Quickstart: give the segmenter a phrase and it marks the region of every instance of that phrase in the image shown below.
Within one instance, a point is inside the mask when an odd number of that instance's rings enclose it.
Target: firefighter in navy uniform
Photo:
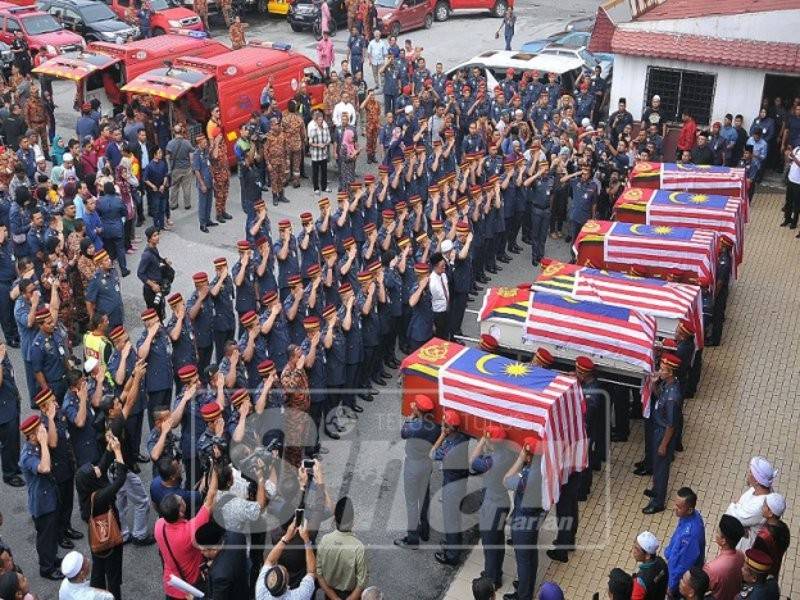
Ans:
[[[185,306],[194,336],[198,371],[204,380],[206,367],[210,364],[214,349],[214,313],[213,298],[210,294],[208,275],[204,272],[197,272],[192,277],[195,288]]]
[[[48,444],[52,466],[52,472],[58,496],[58,514],[56,522],[56,536],[61,547],[67,549],[73,549],[74,545],[71,540],[83,539],[83,534],[73,529],[71,525],[71,519],[74,502],[74,478],[75,466],[73,453],[67,428],[67,419],[58,406],[57,400],[53,392],[48,387],[43,387],[34,397],[34,402],[41,413],[40,419],[48,434]]]
[[[540,176],[538,171],[525,181],[525,192],[530,200],[531,212],[530,220],[531,226],[530,239],[531,243],[532,261],[533,266],[538,266],[544,256],[546,242],[549,231],[551,212],[552,191],[555,184],[555,177],[552,171],[546,171]]]
[[[508,471],[504,478],[504,486],[513,493],[513,507],[510,517],[511,540],[513,545],[517,568],[518,584],[515,591],[504,596],[504,600],[532,600],[535,587],[538,564],[538,535],[543,513],[541,492],[542,486],[541,469],[531,463],[539,441],[534,437],[526,437],[516,461]]]
[[[724,325],[727,303],[732,266],[732,260],[736,260],[732,255],[732,243],[728,237],[722,236],[719,243],[719,249],[716,268],[716,286],[714,296],[714,304],[712,314],[711,335],[710,346],[717,346],[720,344]]]
[[[583,471],[579,499],[584,501],[590,492],[592,481],[592,471],[599,471],[606,458],[607,413],[605,392],[598,384],[595,373],[595,366],[592,360],[584,356],[578,356],[575,362],[575,374],[583,390],[586,409],[586,430],[589,443],[589,467]]]
[[[652,489],[645,490],[645,494],[651,498],[649,504],[641,511],[645,514],[653,514],[664,511],[665,507],[671,463],[673,459],[677,440],[677,432],[682,420],[682,394],[676,374],[681,365],[681,359],[673,354],[666,354],[661,357],[658,378],[653,387],[651,399],[651,433],[650,438],[652,459],[653,481]]]
[[[188,364],[197,365],[198,361],[194,334],[182,295],[176,292],[168,297],[167,301],[173,313],[166,326],[167,332],[172,344],[172,369],[176,392],[180,394],[183,384],[178,376],[178,370],[183,366]]]
[[[216,402],[209,402],[200,408],[200,414],[207,426],[198,439],[197,446],[197,458],[199,462],[201,472],[207,473],[210,461],[218,461],[227,455],[228,445],[225,435],[225,421],[222,407]]]
[[[147,361],[147,368],[144,379],[144,385],[147,396],[148,418],[151,429],[154,422],[152,412],[158,408],[168,408],[171,402],[173,382],[172,375],[172,345],[155,309],[150,308],[141,313],[141,318],[145,328],[140,335],[136,345],[136,355],[138,359]]]
[[[483,475],[484,491],[479,514],[479,525],[484,557],[484,576],[492,580],[498,590],[502,584],[502,568],[505,549],[505,540],[504,527],[510,509],[508,493],[503,480],[516,459],[508,445],[507,434],[501,425],[489,425],[474,449],[470,458],[470,474]]]
[[[92,315],[96,312],[108,315],[109,329],[123,324],[124,318],[123,300],[120,291],[119,279],[116,270],[112,266],[112,262],[106,250],[99,250],[93,257],[94,264],[98,267],[86,290],[86,302],[92,306]]]
[[[442,475],[442,501],[443,521],[445,532],[441,551],[437,551],[433,557],[440,563],[453,566],[460,564],[462,539],[461,504],[467,492],[469,437],[460,431],[461,417],[456,411],[444,410],[442,430],[431,451],[432,459],[441,463]]]
[[[430,531],[429,517],[430,483],[432,467],[431,449],[439,437],[442,429],[432,420],[434,404],[430,397],[418,393],[410,405],[412,413],[411,418],[404,423],[401,430],[401,438],[405,440],[405,456],[403,468],[403,485],[408,525],[406,536],[393,540],[396,546],[417,548],[421,539],[428,542]]]
[[[213,305],[213,333],[215,356],[215,361],[219,364],[224,357],[224,347],[226,342],[235,338],[236,316],[234,310],[234,285],[228,270],[227,258],[219,257],[213,260],[215,272],[214,277],[210,283],[210,294]]]
[[[58,403],[62,401],[67,388],[65,360],[69,355],[68,338],[66,332],[61,324],[56,322],[50,310],[45,307],[40,307],[35,314],[35,319],[39,329],[31,344],[29,358],[37,386],[37,390],[47,387],[51,389]]]
[[[0,458],[2,462],[2,474],[4,482],[13,487],[23,487],[24,485],[19,464],[20,456],[20,396],[15,379],[14,372],[5,344],[0,343]]]
[[[681,359],[681,367],[677,375],[680,382],[684,399],[692,398],[696,391],[702,365],[702,349],[696,349],[695,344],[695,329],[692,323],[684,319],[680,321],[676,329],[675,342],[676,340],[676,348],[674,353]]]
[[[61,580],[64,576],[56,566],[58,539],[58,489],[52,473],[53,467],[48,440],[48,432],[38,415],[31,415],[20,425],[20,431],[25,438],[19,463],[28,488],[28,509],[33,519],[36,533],[36,549],[38,557],[40,576],[55,581]]]

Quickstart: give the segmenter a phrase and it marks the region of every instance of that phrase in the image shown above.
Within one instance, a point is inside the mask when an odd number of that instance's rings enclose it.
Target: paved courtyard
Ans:
[[[800,271],[797,267],[800,245],[793,232],[779,226],[784,193],[771,189],[757,195],[751,207],[751,221],[746,230],[744,266],[731,290],[722,346],[704,350],[702,378],[696,396],[685,404],[685,452],[678,454],[671,473],[670,488],[673,492],[683,485],[691,486],[699,496],[698,508],[706,520],[707,560],[716,556],[717,548],[713,541],[714,528],[727,506],[743,492],[748,461],[755,453],[769,458],[779,471],[776,487],[787,499],[788,509],[785,518],[794,535],[800,522],[795,506],[800,495],[800,454],[798,449],[800,366],[800,331],[797,326],[800,315]],[[541,552],[539,581],[550,578],[561,585],[568,599],[587,599],[596,591],[603,592],[609,570],[618,566],[632,573],[636,566],[630,551],[635,535],[649,528],[665,545],[675,526],[675,517],[668,511],[649,517],[639,511],[648,501],[642,494],[651,480],[632,475],[633,464],[642,458],[643,428],[640,422],[634,425],[628,443],[611,445],[611,456],[606,470],[607,492],[596,485],[589,500],[581,505],[578,543],[596,548],[575,551],[568,564],[553,563]],[[473,552],[450,586],[445,600],[470,599],[470,583],[482,570],[483,558],[479,548]],[[800,592],[800,572],[797,545],[793,540],[781,569],[781,596],[791,598]],[[504,593],[510,591],[514,570],[513,551],[507,551]],[[544,532],[543,542],[552,540],[552,532]]]

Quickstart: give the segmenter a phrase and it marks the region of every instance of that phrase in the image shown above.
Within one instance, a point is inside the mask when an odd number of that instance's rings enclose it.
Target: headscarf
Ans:
[[[357,147],[354,140],[354,132],[350,129],[346,129],[343,134],[342,139],[342,146],[346,151],[348,156],[352,158],[355,155]]]
[[[104,471],[101,464],[101,477],[97,476],[93,464],[89,463],[81,466],[75,474],[75,485],[78,496],[81,518],[87,522],[90,516],[91,502],[91,495],[110,485],[107,475],[107,465]]]
[[[777,472],[768,460],[759,456],[757,456],[752,458],[749,465],[751,473],[756,481],[762,486],[767,488],[771,488]]]
[[[539,594],[539,600],[564,600],[564,594],[560,587],[555,583],[550,581],[546,581],[541,586]]]

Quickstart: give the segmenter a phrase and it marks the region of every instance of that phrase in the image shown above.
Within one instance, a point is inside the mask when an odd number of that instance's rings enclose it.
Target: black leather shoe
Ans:
[[[392,376],[389,372],[384,369],[378,374],[378,378],[385,379],[390,379]]]
[[[503,600],[518,600],[519,597],[517,592],[515,591],[513,592],[507,593],[503,595]]]
[[[638,476],[651,476],[653,473],[651,469],[648,469],[644,467],[640,468],[635,469],[633,473]]]
[[[512,258],[506,255],[504,255],[496,258],[497,261],[507,264],[508,263],[510,263],[511,259]]]
[[[224,215],[217,213],[216,217],[218,222],[223,223],[226,221]]]
[[[337,433],[332,431],[328,428],[326,427],[324,430],[325,435],[331,439],[335,440],[339,440],[341,436]]]
[[[419,545],[418,543],[409,542],[407,536],[406,537],[400,538],[394,540],[394,545],[404,548],[413,549],[418,549]]]
[[[17,487],[17,488],[25,486],[25,482],[23,478],[18,475],[14,475],[10,477],[3,480],[8,485],[12,487]]]
[[[221,215],[227,220],[232,220],[234,217],[230,214],[226,212],[225,212]]]
[[[64,537],[63,539],[59,541],[58,545],[62,548],[64,549],[71,550],[75,548],[75,547],[74,543],[70,540],[68,538]]]
[[[487,266],[486,271],[492,274],[497,274],[498,272],[497,268],[493,267],[488,267]],[[487,279],[488,281],[488,278]]]
[[[356,396],[366,402],[370,402],[374,401],[372,395],[366,393],[362,394],[359,394]]]
[[[635,463],[634,466],[637,469],[646,467],[645,466],[645,461],[643,460]]]
[[[553,560],[559,562],[564,563],[568,563],[568,555],[566,550],[558,549],[550,549],[546,551],[547,556]]]
[[[74,540],[79,540],[84,538],[84,534],[72,528],[70,528],[65,531],[65,537]]]
[[[612,435],[611,437],[611,441],[614,442],[627,442],[628,438],[628,436],[618,435]]]
[[[513,254],[520,254],[522,250],[518,247],[513,247],[508,250]]]
[[[140,538],[132,537],[131,539],[131,543],[136,546],[149,546],[155,544],[155,539],[152,535],[148,535],[144,538]]]
[[[12,338],[6,342],[9,347],[17,349],[20,348],[21,343],[19,339],[17,338]]]
[[[121,271],[121,275],[124,279],[126,277],[130,274],[130,270],[126,269],[122,270]]]
[[[395,359],[391,359],[385,362],[386,367],[390,368],[391,369],[397,369],[400,365],[400,363]]]
[[[473,289],[473,291],[477,292],[478,293],[482,292],[484,289],[483,287],[479,285],[475,285]]]
[[[477,283],[486,284],[490,282],[489,278],[482,274],[480,276],[476,278]]]
[[[207,226],[201,225],[200,227],[200,231],[204,233],[209,233],[209,230]]]
[[[53,569],[49,571],[40,571],[40,576],[43,578],[54,581],[61,581],[64,577],[63,573],[58,569]]]
[[[381,378],[377,377],[379,378],[374,378],[370,380],[374,383],[374,384],[379,386],[383,386],[387,385],[387,381],[385,379]]]
[[[653,498],[655,494],[653,490],[651,489],[646,489],[643,491],[643,495],[647,496],[645,497]]]
[[[503,269],[504,268],[498,265],[496,267],[497,272],[501,272]]]
[[[430,537],[430,530],[427,528],[420,528],[419,532],[419,536],[422,541],[429,541]]]
[[[210,220],[207,224],[208,227],[215,227],[219,225],[219,223],[211,221]]]
[[[684,447],[682,443],[678,443],[676,446],[675,451],[678,452],[682,452],[684,451]]]
[[[790,221],[788,220],[784,220],[780,225],[780,227],[784,227],[789,225],[790,223]]]
[[[364,408],[359,405],[355,404],[349,408],[356,413],[362,413],[364,410]]]
[[[458,566],[459,562],[448,559],[443,551],[439,551],[434,554],[435,560],[441,564],[449,566]]]
[[[662,506],[655,505],[651,503],[646,506],[646,507],[642,509],[642,513],[650,515],[659,513],[664,511],[666,507]]]
[[[136,459],[138,463],[146,464],[150,462],[150,458],[146,456],[141,453],[138,453],[138,455]]]

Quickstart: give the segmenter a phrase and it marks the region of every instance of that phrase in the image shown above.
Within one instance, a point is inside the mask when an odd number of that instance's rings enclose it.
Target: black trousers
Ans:
[[[582,472],[571,474],[566,483],[561,486],[559,499],[556,505],[556,513],[558,532],[553,544],[558,548],[565,550],[574,550],[576,536],[579,520],[579,512],[578,497],[580,492]],[[586,469],[591,473],[591,468]]]
[[[17,340],[19,339],[19,335],[16,321],[13,315],[13,303],[10,298],[10,293],[13,282],[0,282],[0,321],[6,342]]]
[[[36,550],[38,556],[40,573],[51,571],[57,567],[56,562],[58,542],[60,533],[58,529],[58,511],[54,511],[33,519],[36,533]]]
[[[319,191],[327,189],[328,183],[327,160],[321,160],[317,161],[311,160],[312,170],[312,182],[314,191]]]
[[[4,481],[21,473],[19,465],[20,451],[20,434],[19,430],[20,420],[19,412],[17,412],[17,416],[7,423],[0,424],[0,460],[2,460],[2,474]]]
[[[305,447],[305,452],[307,456],[311,457],[320,451],[320,426],[323,422],[326,412],[326,405],[327,401],[326,394],[320,393],[316,394],[312,393],[310,407],[310,416],[314,424],[314,445]]]
[[[461,328],[468,301],[468,292],[454,292],[452,296],[450,315],[450,320],[449,329],[451,334],[457,334],[461,332]]]
[[[92,565],[90,585],[97,588],[104,589],[110,592],[114,595],[115,600],[121,600],[121,588],[123,556],[123,544],[111,549],[110,553],[101,556],[96,554],[92,553]]]
[[[630,431],[629,424],[630,416],[630,392],[629,388],[622,386],[611,386],[610,392],[614,414],[614,421],[613,434],[618,437],[627,438]]]
[[[126,419],[125,426],[126,434],[131,442],[131,446],[138,452],[140,451],[144,417],[144,413],[143,411],[136,414],[132,414]]]
[[[159,319],[163,321],[164,317],[164,308],[165,300],[162,294],[158,293],[158,302],[156,302],[156,293],[151,290],[148,286],[143,286],[143,298],[147,308],[154,308],[159,316]]]
[[[359,391],[361,379],[360,378],[362,367],[361,363],[355,364],[345,364],[345,389],[342,396],[342,404],[349,407],[354,407],[356,400],[356,395]]]
[[[66,531],[71,528],[71,519],[74,503],[74,493],[75,489],[74,482],[74,477],[70,477],[69,479],[63,482],[58,482],[57,487],[59,500],[58,509],[57,535],[58,539],[62,539]]]
[[[434,335],[439,338],[449,341],[451,332],[450,327],[450,313],[446,311],[434,313]]]
[[[233,330],[217,330],[215,329],[213,334],[214,338],[214,344],[215,360],[218,365],[224,357],[224,348],[227,341],[234,339],[235,331]]]
[[[164,408],[169,408],[171,403],[172,389],[159,390],[151,392],[147,392],[147,407],[149,428],[152,429],[154,425],[153,411]]]
[[[786,195],[784,209],[784,219],[792,224],[796,226],[798,222],[798,217],[800,214],[800,184],[789,181],[787,182]]]
[[[360,378],[360,387],[366,389],[371,387],[370,379],[375,375],[375,367],[378,362],[377,346],[364,346],[364,359],[361,366]]]
[[[388,321],[389,330],[383,335],[383,356],[385,360],[396,358],[395,351],[397,340],[400,320],[401,316],[391,316]]]
[[[197,347],[198,360],[198,364],[197,366],[200,379],[206,384],[206,378],[205,371],[210,363],[214,350],[213,344],[206,347]]]

